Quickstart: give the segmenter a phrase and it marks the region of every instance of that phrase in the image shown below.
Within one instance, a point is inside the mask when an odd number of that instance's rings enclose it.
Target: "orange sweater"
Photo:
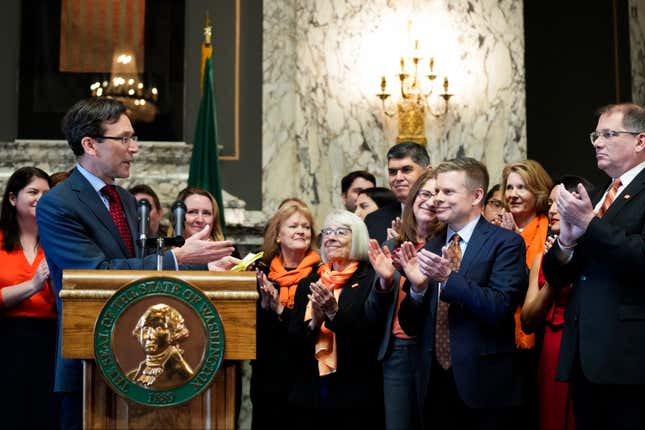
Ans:
[[[32,279],[40,263],[45,257],[41,247],[39,247],[37,255],[32,264],[29,264],[22,250],[18,249],[8,252],[1,248],[2,240],[2,235],[0,234],[0,305],[2,302],[2,289],[6,287],[16,285]],[[55,298],[51,289],[49,279],[43,289],[38,292],[17,305],[5,310],[0,311],[0,317],[22,317],[45,318],[56,318],[57,315]]]
[[[526,245],[526,264],[529,270],[533,261],[538,254],[543,252],[549,225],[547,216],[539,214],[528,223],[521,233]],[[534,334],[528,335],[521,330],[520,314],[522,306],[518,306],[515,315],[515,334],[516,346],[520,349],[532,349],[535,345],[535,338]]]

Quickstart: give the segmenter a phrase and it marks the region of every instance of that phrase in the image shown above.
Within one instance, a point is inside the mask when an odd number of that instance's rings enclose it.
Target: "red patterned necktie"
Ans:
[[[447,369],[451,367],[450,343],[449,332],[449,326],[448,315],[449,303],[442,301],[439,297],[438,301],[435,332],[435,345],[437,361],[443,369]],[[447,250],[449,260],[449,264],[452,271],[458,271],[460,267],[462,256],[461,249],[459,245],[461,239],[458,234],[453,234],[452,238]]]
[[[105,185],[100,191],[108,199],[109,205],[109,211],[119,233],[125,244],[128,251],[128,257],[135,257],[134,248],[130,230],[126,220],[124,211],[116,187],[113,185]]]
[[[622,184],[620,179],[615,179],[608,191],[602,204],[597,214],[598,219],[602,217],[608,209],[612,203],[616,196],[618,189]]]

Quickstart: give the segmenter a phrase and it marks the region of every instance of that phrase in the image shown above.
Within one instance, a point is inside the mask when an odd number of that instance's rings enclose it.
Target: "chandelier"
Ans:
[[[134,53],[129,50],[114,51],[112,62],[110,79],[102,82],[94,82],[90,87],[91,93],[93,97],[106,97],[115,99],[121,101],[125,106],[127,110],[127,114],[133,122],[153,122],[158,112],[157,104],[158,96],[158,91],[156,87],[147,88],[140,78]]]
[[[425,145],[427,141],[425,134],[425,124],[426,112],[435,117],[442,117],[447,113],[450,99],[453,95],[449,93],[449,81],[448,76],[443,76],[442,91],[438,88],[438,75],[435,71],[434,58],[430,56],[427,60],[427,69],[422,71],[420,65],[424,59],[419,50],[419,41],[415,39],[412,52],[409,57],[400,56],[400,72],[396,75],[398,79],[398,97],[387,92],[387,81],[385,76],[381,76],[380,91],[376,96],[381,100],[383,113],[389,117],[398,117],[399,129],[397,142],[412,141]],[[410,32],[410,21],[407,28]],[[412,70],[408,70],[410,63]]]

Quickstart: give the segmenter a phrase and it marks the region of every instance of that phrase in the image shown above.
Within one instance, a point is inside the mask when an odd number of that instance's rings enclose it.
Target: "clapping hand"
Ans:
[[[502,217],[500,225],[501,227],[515,232],[520,233],[519,227],[517,225],[511,212],[506,212],[502,214]]]
[[[547,236],[547,238],[544,247],[544,254],[548,253],[548,252],[551,248],[555,242],[558,236],[556,233],[555,235],[553,235]]]
[[[591,202],[585,188],[578,183],[577,192],[570,193],[561,183],[557,188],[556,202],[560,216],[560,243],[566,246],[572,245],[585,233],[588,226],[591,221],[595,216]]]
[[[401,230],[401,219],[400,217],[396,217],[391,223],[391,227],[387,229],[387,239],[390,240],[394,240],[399,239]]]
[[[369,261],[380,279],[379,285],[381,290],[388,290],[392,282],[395,272],[395,268],[392,262],[392,256],[387,246],[380,247],[377,241],[370,238],[368,252]]]
[[[40,291],[44,288],[46,280],[50,277],[50,273],[49,268],[45,259],[43,259],[39,264],[34,275],[32,279],[36,291]]]
[[[428,281],[428,277],[420,271],[418,262],[416,248],[411,242],[404,242],[400,248],[400,258],[401,266],[407,278],[410,282],[414,290],[419,293],[423,292],[427,286]]]
[[[261,299],[261,307],[265,310],[271,310],[280,316],[285,307],[280,301],[278,291],[268,279],[264,273],[256,269],[256,278],[260,289]]]
[[[323,314],[327,316],[331,320],[333,320],[338,310],[338,303],[332,291],[328,289],[320,283],[312,283],[310,286],[311,294],[308,296],[312,303],[312,307],[317,306]]]
[[[448,248],[445,245],[442,249],[442,255],[440,256],[427,250],[423,249],[417,254],[418,263],[420,271],[427,277],[438,282],[445,283],[452,272],[449,262]]]

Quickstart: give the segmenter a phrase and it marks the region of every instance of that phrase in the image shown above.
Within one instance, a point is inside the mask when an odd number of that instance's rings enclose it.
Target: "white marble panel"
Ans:
[[[645,0],[629,0],[629,7],[630,44],[631,54],[632,92],[632,101],[641,105],[645,105]]]
[[[340,179],[351,170],[367,169],[377,176],[379,184],[387,186],[385,154],[397,136],[397,123],[383,114],[380,102],[374,95],[379,91],[380,75],[387,75],[390,93],[395,91],[394,83],[400,57],[411,43],[407,39],[406,24],[408,19],[413,18],[412,38],[419,38],[423,55],[432,53],[440,81],[446,73],[450,79],[450,89],[455,95],[445,118],[428,118],[426,125],[428,148],[433,164],[458,155],[468,155],[482,160],[490,167],[492,179],[496,181],[505,162],[523,158],[526,153],[523,20],[521,0],[482,0],[478,1],[436,0],[415,1],[375,0],[367,2],[360,0],[264,0],[263,96],[263,209],[270,214],[282,198],[295,194],[310,203],[319,222],[331,208],[340,206]]]

